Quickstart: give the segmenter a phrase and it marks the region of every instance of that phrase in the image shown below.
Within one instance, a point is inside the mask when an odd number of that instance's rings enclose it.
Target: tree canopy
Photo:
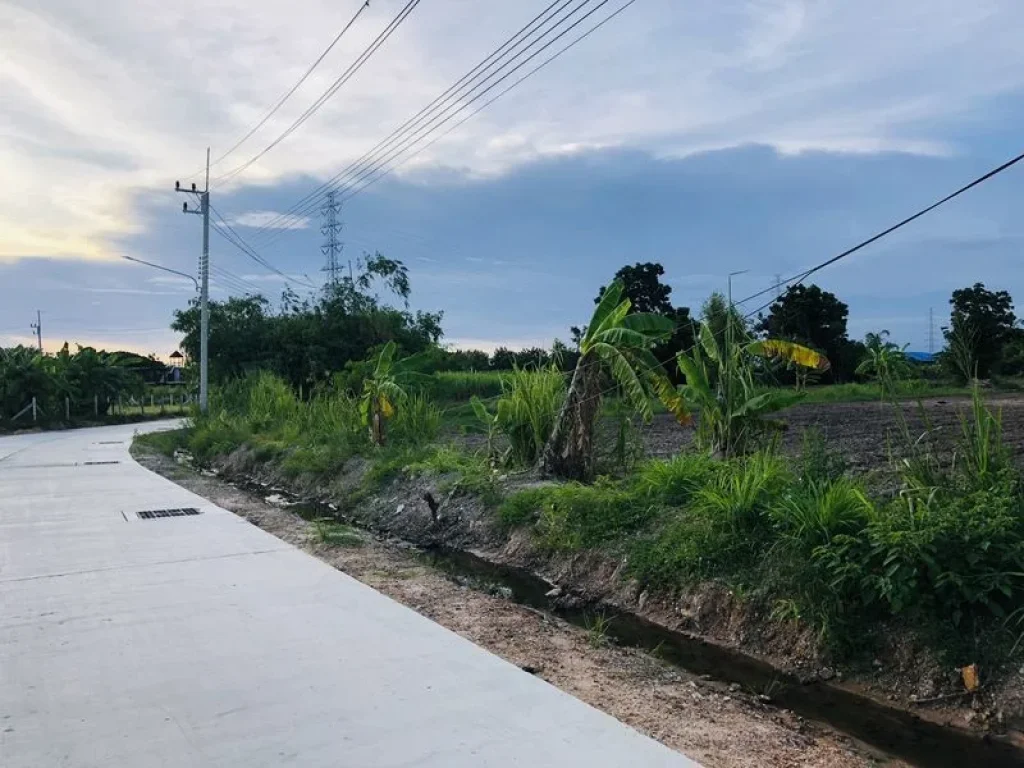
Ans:
[[[770,306],[768,316],[760,319],[755,329],[772,337],[797,342],[823,352],[832,364],[831,373],[835,380],[844,380],[850,378],[862,355],[861,344],[850,341],[847,334],[848,306],[833,294],[815,285],[798,284],[791,287]]]
[[[261,296],[233,297],[224,302],[210,302],[210,373],[215,380],[241,375],[257,369],[271,370],[295,385],[317,383],[344,369],[346,362],[365,359],[376,349],[392,341],[406,354],[418,353],[437,343],[442,336],[441,313],[410,311],[407,306],[411,286],[404,264],[378,255],[360,262],[358,274],[325,287],[318,296],[303,299],[289,290],[283,294],[279,310],[272,308],[270,302]],[[188,309],[176,312],[172,328],[184,335],[182,347],[193,361],[199,357],[199,305],[194,300]],[[380,285],[402,301],[403,308],[388,306],[373,290]]]
[[[968,344],[970,354],[976,367],[976,376],[987,379],[993,372],[997,372],[1003,355],[1004,346],[1015,336],[1016,317],[1011,296],[1006,290],[990,291],[981,283],[975,283],[972,287],[955,290],[950,300],[952,309],[950,326],[945,331],[946,342]]]

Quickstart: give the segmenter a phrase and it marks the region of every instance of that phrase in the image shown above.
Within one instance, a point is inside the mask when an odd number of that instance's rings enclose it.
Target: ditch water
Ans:
[[[771,703],[808,719],[823,722],[884,753],[922,767],[951,768],[1007,768],[1024,766],[1024,749],[1001,737],[978,734],[929,722],[903,710],[890,707],[837,686],[819,682],[805,683],[755,658],[658,625],[642,617],[598,603],[584,603],[549,595],[555,585],[526,569],[493,563],[467,551],[436,547],[419,550],[425,562],[458,580],[491,592],[496,588],[516,602],[549,613],[582,628],[592,628],[595,616],[603,616],[602,628],[608,640],[620,646],[641,648],[682,669],[770,696]],[[333,507],[319,502],[300,501],[283,505],[306,520],[328,517],[342,520]],[[250,486],[250,490],[265,496],[268,489]]]

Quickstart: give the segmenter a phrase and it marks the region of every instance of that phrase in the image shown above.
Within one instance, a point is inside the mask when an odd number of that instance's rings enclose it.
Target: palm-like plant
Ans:
[[[607,373],[631,405],[646,418],[651,417],[650,393],[652,382],[664,378],[664,373],[651,351],[652,346],[672,332],[674,323],[666,317],[644,313],[630,314],[631,301],[624,297],[624,284],[617,280],[606,288],[580,341],[580,357],[558,419],[541,455],[541,470],[547,474],[584,481],[592,479],[594,472],[594,429],[602,398],[602,380]]]
[[[865,338],[866,355],[855,369],[856,374],[871,376],[878,382],[882,399],[892,392],[896,381],[911,376],[912,369],[905,353],[907,345],[901,347],[887,340],[890,332],[884,329],[877,333],[868,333]]]
[[[726,327],[716,334],[713,323],[705,322],[700,325],[697,344],[688,352],[680,353],[676,361],[687,382],[677,389],[659,387],[659,395],[667,407],[683,422],[691,405],[699,411],[696,438],[698,446],[720,457],[742,455],[759,446],[765,437],[779,428],[780,424],[765,417],[796,403],[804,393],[777,389],[765,390],[757,385],[755,359],[782,360],[800,367],[827,370],[829,361],[818,352],[792,342],[772,339],[753,341],[742,327]],[[729,319],[728,323],[736,326],[736,319]]]
[[[381,350],[375,361],[373,372],[363,381],[363,390],[360,400],[360,411],[364,426],[368,429],[372,443],[377,446],[383,446],[386,441],[386,421],[395,415],[396,408],[408,400],[410,382],[421,375],[412,370],[413,361],[419,356],[412,356],[396,361],[397,345],[391,340]]]

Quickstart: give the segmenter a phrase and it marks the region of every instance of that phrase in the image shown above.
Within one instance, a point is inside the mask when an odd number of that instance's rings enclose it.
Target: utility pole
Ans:
[[[775,293],[775,298],[777,299],[781,298],[782,292],[782,275],[777,273],[774,277]]]
[[[933,308],[929,307],[928,346],[928,351],[930,355],[934,355],[934,319]]]
[[[37,309],[37,322],[29,325],[35,331],[37,338],[38,349],[41,355],[43,352],[43,347],[41,329],[41,311]]]
[[[320,250],[327,259],[323,271],[327,273],[327,283],[333,285],[338,283],[341,269],[340,258],[343,249],[343,245],[338,236],[342,229],[342,224],[338,217],[342,205],[336,199],[336,190],[331,190],[326,197],[326,201],[320,211],[324,221],[321,230],[326,239]]]
[[[201,192],[193,182],[190,189],[182,189],[179,182],[174,183],[176,191],[194,195],[198,200],[200,206],[198,210],[189,208],[187,201],[183,205],[183,213],[203,216],[203,244],[202,255],[199,263],[200,279],[200,393],[199,402],[201,412],[206,413],[208,409],[208,365],[209,317],[209,221],[210,209],[209,186],[210,152],[208,147],[206,164],[205,187]]]

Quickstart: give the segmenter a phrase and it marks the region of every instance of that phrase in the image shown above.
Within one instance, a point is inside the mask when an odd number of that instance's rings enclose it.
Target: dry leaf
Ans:
[[[972,692],[976,691],[980,686],[980,679],[977,664],[971,664],[960,669],[961,676],[967,691]]]

